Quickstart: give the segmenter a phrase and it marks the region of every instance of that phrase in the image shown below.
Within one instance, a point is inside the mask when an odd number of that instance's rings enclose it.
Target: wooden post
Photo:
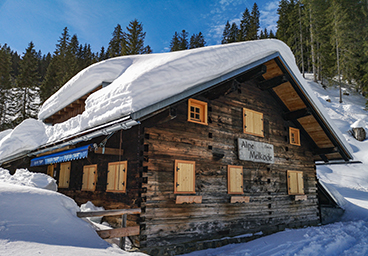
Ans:
[[[121,249],[126,250],[126,237],[121,237],[120,239],[120,243],[119,245]],[[122,217],[122,222],[121,227],[124,228],[126,227],[127,218],[127,214],[123,214]]]

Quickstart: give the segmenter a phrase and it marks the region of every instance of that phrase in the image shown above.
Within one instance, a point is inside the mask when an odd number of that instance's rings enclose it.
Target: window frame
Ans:
[[[96,190],[97,176],[98,173],[97,164],[92,164],[94,165],[84,165],[83,167],[82,180],[82,184],[81,191],[94,191]],[[86,167],[87,168],[93,168],[91,167],[95,167],[94,175],[93,179],[92,188],[88,187],[90,186],[88,184],[87,187],[84,187],[84,182],[83,184],[85,172]],[[88,172],[88,177],[87,181],[90,181],[89,177],[89,173]]]
[[[107,173],[106,188],[106,192],[121,193],[126,193],[127,181],[127,162],[129,161],[119,161],[117,162],[109,162],[108,165]],[[109,186],[109,182],[110,166],[116,165],[121,166],[119,165],[123,164],[125,170],[123,175],[123,179],[121,181],[120,177],[116,177],[117,172],[119,175],[119,170],[114,169],[115,173],[113,179],[114,177],[114,182],[113,189],[109,189],[108,184]],[[123,189],[119,190],[118,188],[119,186],[118,184],[122,181],[124,182]]]
[[[303,171],[299,171],[289,170],[287,172],[287,190],[289,195],[303,195],[305,194],[304,183],[304,175]],[[291,191],[291,186],[293,181],[291,179],[291,173],[296,174],[296,192]]]
[[[70,161],[68,162],[64,162],[60,163],[59,177],[58,186],[60,188],[69,188],[70,184],[70,175],[71,167],[71,163]],[[63,166],[67,166],[68,168],[67,172],[64,171],[66,171],[63,167]]]
[[[247,108],[243,108],[243,133],[252,135],[260,137],[264,137],[264,116],[262,112],[255,111]],[[254,129],[251,131],[247,131],[247,112],[251,112],[251,113],[259,115],[261,118],[261,133],[257,133],[253,130],[256,130]]]
[[[207,102],[205,102],[198,100],[190,98],[189,100],[188,98],[188,119],[187,121],[204,125],[208,125],[208,106]],[[200,119],[192,119],[191,116],[191,107],[196,107],[200,110],[199,115],[200,115]]]
[[[239,195],[244,194],[244,173],[243,166],[230,165],[229,164],[227,168],[228,178],[228,194],[235,195]],[[231,185],[232,184],[231,181],[232,175],[231,168],[236,168],[241,169],[241,186],[240,186],[242,191],[233,191]]]
[[[300,135],[300,130],[297,128],[289,127],[289,143],[292,145],[301,146]],[[297,141],[295,142],[293,142],[292,135],[294,135],[294,139],[296,134]]]
[[[195,187],[195,161],[177,160],[175,160],[174,169],[174,194],[196,194]],[[192,172],[193,179],[192,184],[193,190],[191,191],[178,191],[178,178],[179,174],[178,172],[179,170],[177,168],[180,163],[187,164],[193,164],[193,168]]]

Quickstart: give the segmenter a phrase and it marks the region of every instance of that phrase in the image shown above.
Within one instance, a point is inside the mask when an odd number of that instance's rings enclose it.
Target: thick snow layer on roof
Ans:
[[[9,133],[0,140],[0,159],[13,155],[20,153],[25,153],[38,147],[48,141],[48,138],[46,134],[45,126],[42,122],[32,119],[27,119],[20,124],[16,127]]]
[[[222,76],[243,67],[265,58],[275,53],[279,53],[301,84],[312,101],[321,107],[318,101],[301,75],[295,63],[294,57],[288,46],[279,40],[271,39],[261,40],[206,47],[189,50],[168,53],[128,56],[119,57],[103,61],[90,66],[79,73],[69,81],[43,104],[39,113],[39,119],[43,120],[87,93],[92,91],[104,81],[112,83],[89,96],[85,103],[85,112],[62,123],[51,126],[44,126],[42,122],[32,121],[36,130],[28,129],[26,134],[17,134],[13,132],[4,137],[0,142],[0,160],[25,150],[32,150],[43,144],[60,141],[64,138],[85,130],[134,113],[170,97]],[[13,140],[25,140],[21,143],[13,143]],[[36,142],[29,145],[28,137]],[[320,109],[322,115],[329,121],[326,114]],[[342,140],[346,148],[350,148],[348,144]],[[335,130],[341,137],[341,132]],[[28,146],[23,147],[22,143]]]
[[[289,61],[294,62],[293,56],[289,48],[279,40],[259,40],[255,41],[213,46],[190,50],[167,53],[129,56],[124,56],[106,60],[93,65],[80,72],[44,103],[39,113],[39,119],[43,120],[95,88],[103,81],[113,82],[106,87],[92,94],[86,101],[85,111],[80,119],[88,126],[92,126],[124,116],[160,101],[195,86],[221,76],[278,51]],[[93,121],[88,117],[94,116]]]

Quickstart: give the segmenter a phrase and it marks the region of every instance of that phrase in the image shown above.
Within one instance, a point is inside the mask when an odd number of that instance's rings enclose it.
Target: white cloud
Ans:
[[[266,27],[268,31],[272,31],[271,30],[275,33],[277,29],[277,24],[278,16],[277,11],[279,3],[279,0],[273,0],[275,1],[271,1],[266,4],[265,7],[260,10],[260,25],[262,29]]]

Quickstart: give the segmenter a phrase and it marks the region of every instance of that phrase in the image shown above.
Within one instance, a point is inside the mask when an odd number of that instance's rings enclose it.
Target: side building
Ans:
[[[79,204],[90,201],[107,209],[126,208],[141,208],[142,213],[138,216],[132,216],[129,222],[140,225],[140,234],[134,240],[141,250],[153,255],[160,255],[170,251],[178,254],[250,239],[290,228],[318,225],[321,220],[317,192],[316,162],[349,162],[352,158],[351,150],[339,132],[331,124],[290,58],[291,53],[284,44],[276,40],[266,40],[259,43],[250,42],[186,51],[187,55],[178,55],[185,60],[175,67],[176,76],[171,85],[161,86],[163,95],[165,90],[174,91],[170,96],[158,97],[149,87],[132,87],[132,101],[143,102],[141,96],[158,98],[151,104],[142,104],[125,115],[44,145],[28,152],[9,157],[1,162],[2,167],[12,170],[21,167],[51,175],[58,181],[59,191],[71,197]],[[208,77],[202,68],[198,71],[195,67],[213,61],[214,70],[222,63],[231,63],[234,55],[244,55],[244,62],[225,72],[220,71]],[[80,106],[72,99],[60,109],[42,117],[57,126],[57,120],[65,120],[64,116]],[[190,73],[197,77],[207,77],[184,87]],[[162,56],[174,56],[169,53],[146,58],[146,67]],[[100,83],[92,90],[102,94],[106,86]],[[270,47],[269,52],[256,54],[263,47]],[[166,67],[160,67],[151,70],[157,75]],[[252,49],[251,58],[242,50]],[[242,238],[231,238],[242,234],[251,234]],[[214,58],[213,51],[218,53]]]

